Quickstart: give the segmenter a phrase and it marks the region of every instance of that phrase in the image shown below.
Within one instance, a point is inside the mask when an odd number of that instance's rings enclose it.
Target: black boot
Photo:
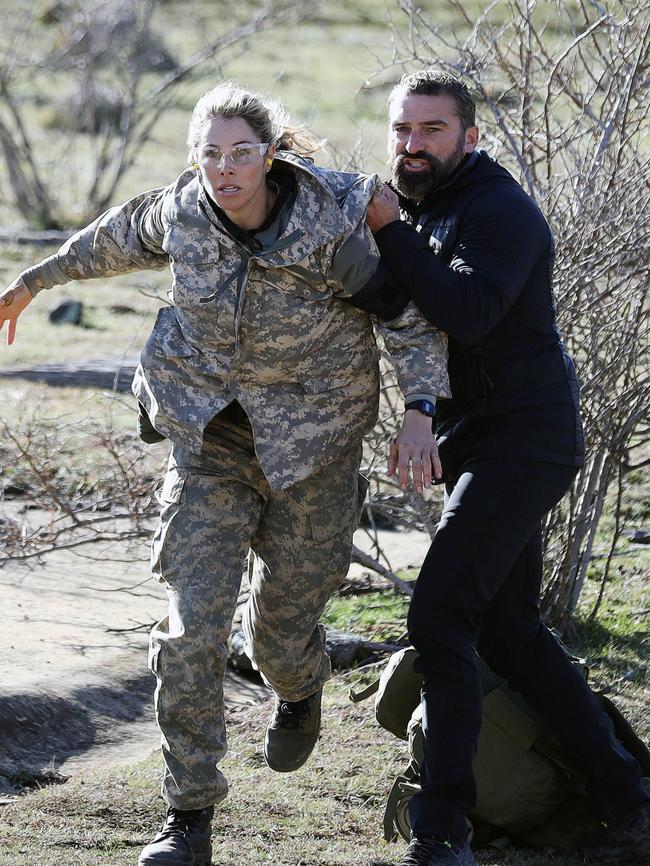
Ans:
[[[278,772],[289,772],[297,769],[304,764],[311,753],[320,733],[322,688],[314,694],[302,700],[295,702],[284,701],[276,696],[276,704],[267,727],[264,748],[265,759],[269,767]]]
[[[599,835],[586,842],[582,849],[584,860],[589,863],[650,863],[650,801],[644,801],[632,810],[619,818],[607,821]]]
[[[137,866],[211,866],[211,821],[215,808],[211,806],[202,809],[185,811],[169,807],[162,829],[142,851]]]
[[[413,835],[403,858],[400,862],[400,866],[477,866],[467,841],[456,845],[430,837]]]

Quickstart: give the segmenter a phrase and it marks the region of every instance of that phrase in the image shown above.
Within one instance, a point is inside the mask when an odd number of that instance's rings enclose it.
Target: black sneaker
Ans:
[[[458,846],[437,839],[433,837],[421,836],[412,836],[407,850],[399,866],[476,866],[476,862],[473,856],[468,842]]]
[[[322,688],[314,694],[302,700],[295,702],[284,701],[276,696],[276,703],[267,727],[264,748],[264,756],[269,767],[278,772],[291,772],[302,766],[310,755],[318,738],[321,724],[321,710]]]
[[[215,807],[184,811],[169,807],[163,827],[153,840],[141,851],[137,866],[210,866],[212,850],[211,845],[211,821]]]
[[[650,863],[650,801],[645,801],[621,818],[608,821],[598,835],[585,843],[581,852],[586,862],[597,864],[597,863],[630,862],[644,864]]]

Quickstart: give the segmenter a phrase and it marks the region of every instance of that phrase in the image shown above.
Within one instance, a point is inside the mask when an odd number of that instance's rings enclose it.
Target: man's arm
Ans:
[[[334,254],[328,277],[328,281],[336,295],[356,307],[377,316],[381,319],[391,319],[399,315],[410,301],[410,296],[399,287],[389,271],[381,261],[372,233],[363,220]]]
[[[392,192],[373,202],[369,209],[369,219],[383,261],[397,284],[410,296],[427,319],[464,345],[476,345],[508,311],[519,295],[536,263],[552,252],[552,236],[542,214],[520,189],[513,187],[483,192],[474,200],[459,229],[459,237],[453,260],[447,265],[429,247],[428,240],[400,219],[397,198]]]

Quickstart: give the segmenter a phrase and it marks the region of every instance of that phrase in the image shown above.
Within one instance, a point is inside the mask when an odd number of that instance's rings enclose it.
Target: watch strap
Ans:
[[[419,399],[405,403],[405,410],[418,410],[423,414],[431,418],[435,417],[436,411],[435,403],[431,401],[423,399]]]

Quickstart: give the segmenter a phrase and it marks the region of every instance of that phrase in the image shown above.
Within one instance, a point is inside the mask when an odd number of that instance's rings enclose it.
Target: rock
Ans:
[[[639,544],[650,544],[650,530],[646,529],[638,529],[628,533],[628,537],[631,542]]]
[[[54,307],[49,314],[49,321],[54,324],[60,324],[64,323],[68,324],[79,325],[81,321],[83,310],[83,306],[81,302],[73,300],[66,300]]]
[[[12,483],[7,483],[2,489],[3,498],[8,498],[21,497],[26,495],[28,491],[27,487]]]

